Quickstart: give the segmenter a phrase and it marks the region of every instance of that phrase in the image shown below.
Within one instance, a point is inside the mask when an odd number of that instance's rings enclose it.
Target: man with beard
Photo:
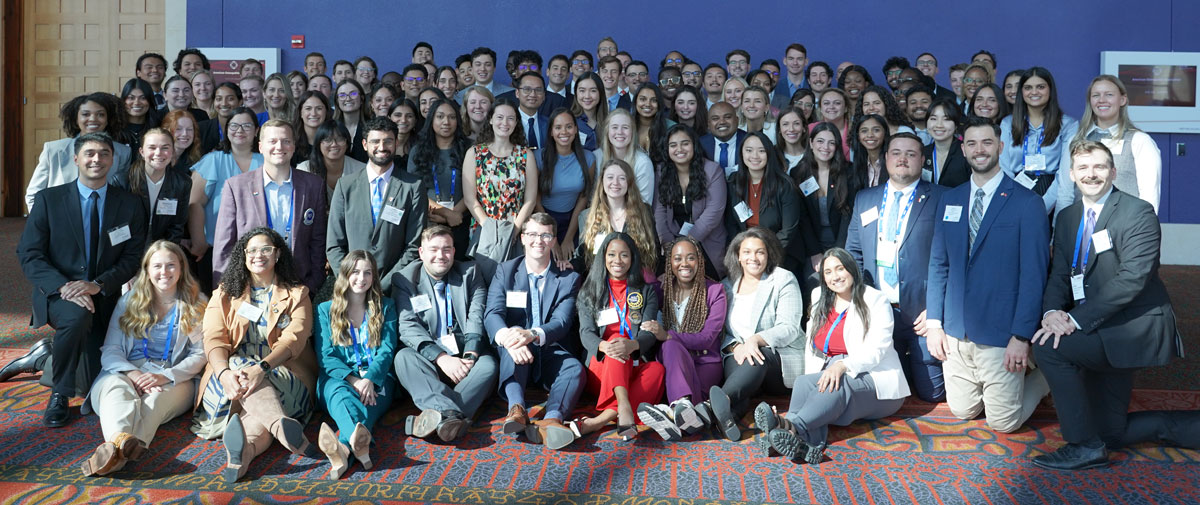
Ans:
[[[970,181],[944,193],[938,205],[930,256],[927,296],[926,343],[932,356],[943,362],[947,401],[952,413],[961,419],[971,419],[986,410],[986,423],[996,431],[1010,433],[1020,428],[1049,389],[1041,370],[1032,368],[1030,342],[1041,322],[1041,302],[1048,264],[1049,224],[1039,197],[1002,173],[998,163],[1002,147],[999,127],[984,118],[972,118],[964,132],[963,149],[973,172]]]
[[[351,176],[339,179],[331,201],[325,251],[331,265],[339,265],[347,253],[359,249],[365,250],[373,256],[380,269],[379,281],[386,294],[391,292],[393,276],[419,257],[420,234],[427,221],[428,206],[422,178],[401,168],[397,169],[393,164],[398,128],[389,118],[377,117],[365,122],[363,145],[368,154],[367,168]]]
[[[932,102],[933,97],[931,91],[926,87],[919,84],[908,89],[905,94],[906,100],[906,112],[909,119],[913,126],[914,132],[921,140],[924,146],[932,142],[932,137],[927,131],[926,124],[928,117],[928,111]]]
[[[485,337],[483,318],[487,300],[487,292],[484,279],[480,278],[473,262],[457,263],[451,230],[443,225],[432,225],[421,233],[420,259],[411,263],[392,279],[392,296],[398,310],[400,339],[405,345],[397,352],[394,362],[396,374],[401,384],[410,394],[421,413],[406,419],[405,434],[424,438],[436,434],[444,442],[454,441],[465,433],[480,406],[490,396],[496,385],[497,367],[493,349]]]
[[[213,252],[213,286],[218,285],[232,253],[232,248],[243,234],[256,227],[267,226],[281,235],[292,250],[299,278],[314,293],[324,281],[326,216],[325,182],[322,177],[306,172],[292,169],[290,162],[295,149],[295,136],[291,123],[280,119],[272,119],[263,124],[259,134],[259,151],[264,157],[263,167],[229,178],[223,188],[214,236]]]

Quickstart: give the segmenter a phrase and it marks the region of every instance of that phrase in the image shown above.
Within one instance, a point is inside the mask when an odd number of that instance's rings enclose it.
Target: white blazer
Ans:
[[[865,372],[869,374],[875,383],[877,398],[881,400],[898,399],[910,396],[910,391],[898,356],[893,346],[893,311],[885,295],[878,290],[866,285],[864,295],[870,319],[869,326],[864,336],[863,323],[854,306],[848,311],[843,323],[843,334],[848,353],[843,362],[846,367],[846,375],[853,377]],[[814,373],[821,370],[825,359],[815,348],[811,337],[807,337],[814,332],[812,326],[821,288],[816,288],[811,298],[814,302],[810,312],[809,330],[806,334],[807,357],[804,370]]]
[[[32,176],[26,188],[25,195],[25,202],[27,206],[27,211],[31,212],[35,195],[41,190],[74,181],[78,178],[78,169],[74,160],[74,136],[45,143]],[[131,162],[131,149],[126,145],[114,140],[113,164],[109,172],[109,181],[113,181],[113,176],[118,173],[127,173]]]

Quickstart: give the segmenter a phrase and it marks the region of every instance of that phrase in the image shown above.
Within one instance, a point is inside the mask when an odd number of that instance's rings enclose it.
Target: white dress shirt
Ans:
[[[895,268],[899,270],[899,252],[912,211],[911,207],[908,203],[919,182],[915,181],[907,186],[901,188],[893,187],[889,180],[885,185],[885,205],[880,205],[876,238],[877,244],[876,252],[880,250],[887,238],[887,231],[891,229],[893,225],[889,220],[893,206],[897,204],[894,193],[899,190],[902,194],[898,203],[898,217],[900,221],[895,242],[897,254]],[[881,290],[891,303],[900,303],[899,286],[886,284],[884,272],[885,268],[877,265],[876,279]]]

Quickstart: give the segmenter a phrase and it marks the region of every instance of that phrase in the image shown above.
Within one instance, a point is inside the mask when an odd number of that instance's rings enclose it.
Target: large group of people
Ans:
[[[996,58],[986,50],[950,70],[951,89],[937,85],[938,59],[931,53],[886,59],[879,84],[861,64],[811,61],[803,44],[787,45],[780,63],[735,48],[722,62],[704,65],[672,50],[653,68],[605,38],[595,50],[544,58],[535,51],[511,51],[504,66],[512,86],[497,81],[497,53],[483,46],[440,67],[428,42],[415,45],[410,66],[383,74],[370,57],[335,61],[330,78],[323,54],[309,53],[301,70],[264,76],[261,61],[242,61],[240,81],[215,84],[204,53],[183,49],[165,80],[166,57],[145,53],[119,96],[97,91],[69,101],[61,111],[66,138],[47,143],[25,194],[29,215],[17,254],[34,291],[33,324],[53,326],[55,335],[0,371],[0,380],[43,368],[53,385],[43,418],[49,428],[69,424],[73,395],[100,416],[104,441],[82,465],[84,475],[106,475],[144,457],[161,423],[190,411],[196,436],[223,440],[227,455],[223,478],[236,482],[275,439],[298,456],[327,458],[335,480],[355,462],[372,468],[371,446],[377,421],[405,391],[420,414],[405,418],[403,435],[453,442],[461,439],[493,396],[507,403],[500,431],[557,450],[611,425],[624,441],[638,437],[640,423],[668,441],[704,431],[739,441],[747,412],[770,450],[800,462],[821,462],[830,426],[894,415],[908,396],[948,404],[954,415],[1006,433],[1019,429],[1045,395],[1053,393],[1067,445],[1032,462],[1056,470],[1106,465],[1107,451],[1147,440],[1199,447],[1197,413],[1127,412],[1134,369],[1163,364],[1183,350],[1158,269],[1160,159],[1154,141],[1129,121],[1125,86],[1111,75],[1093,80],[1081,121],[1064,114],[1049,69],[1018,69],[996,83]],[[549,392],[539,419],[532,419],[527,390],[534,385]],[[303,429],[322,409],[331,419],[312,444]],[[785,413],[757,400],[763,393],[792,397]],[[596,399],[593,411],[577,410],[584,393]]]

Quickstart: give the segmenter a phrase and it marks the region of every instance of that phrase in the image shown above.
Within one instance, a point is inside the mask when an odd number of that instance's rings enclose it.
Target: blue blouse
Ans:
[[[1046,172],[1056,176],[1043,197],[1047,213],[1054,209],[1058,195],[1058,186],[1061,179],[1065,179],[1070,169],[1070,141],[1076,135],[1079,125],[1078,120],[1063,114],[1058,136],[1049,145],[1039,146],[1038,140],[1042,137],[1045,125],[1034,128],[1028,128],[1021,146],[1014,146],[1012,134],[1012,116],[1005,117],[1000,125],[1002,150],[1000,156],[1000,166],[1009,177],[1014,177],[1024,168],[1026,152],[1031,155],[1040,153],[1045,156]],[[1066,183],[1070,185],[1070,180],[1066,178]]]
[[[573,153],[565,156],[559,156],[554,171],[551,189],[548,194],[542,196],[541,202],[544,208],[552,212],[561,213],[571,212],[574,208],[580,193],[585,190],[584,168],[580,166],[576,157]],[[595,156],[589,151],[584,151],[586,163],[590,166],[595,165]]]

